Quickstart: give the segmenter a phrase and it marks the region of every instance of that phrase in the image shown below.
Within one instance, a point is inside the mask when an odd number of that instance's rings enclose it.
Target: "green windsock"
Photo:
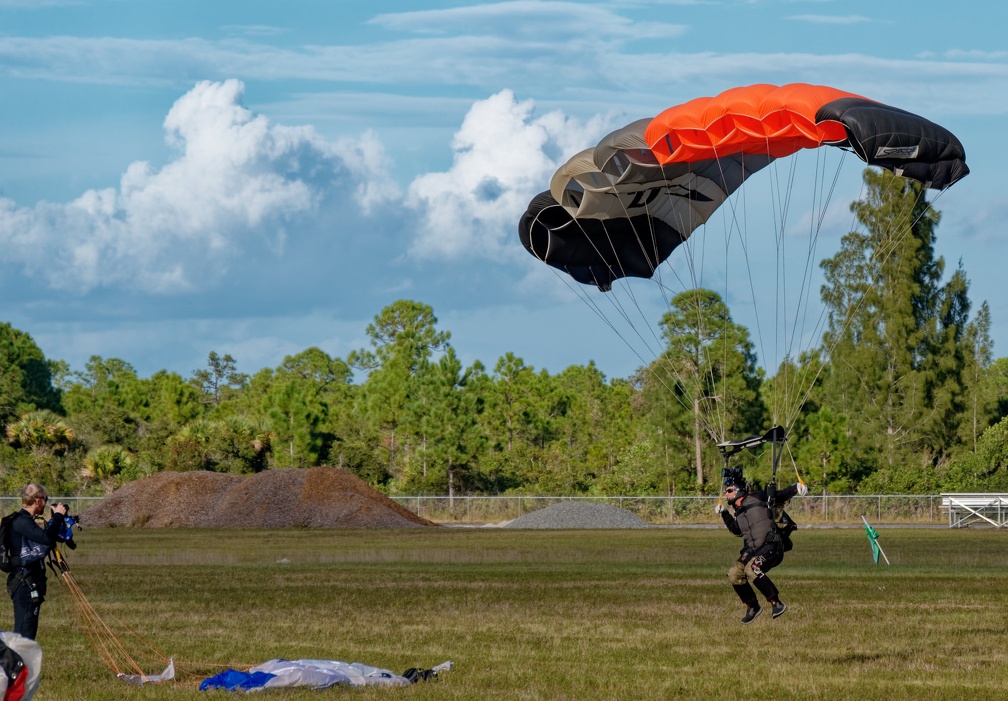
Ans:
[[[871,545],[874,563],[878,564],[879,554],[881,553],[887,564],[890,564],[884,552],[878,542],[878,533],[867,521],[863,515],[862,517],[865,527],[866,534]]]
[[[873,559],[876,565],[878,563],[879,551],[879,546],[877,541],[878,535],[877,531],[865,521],[865,529],[872,548]]]

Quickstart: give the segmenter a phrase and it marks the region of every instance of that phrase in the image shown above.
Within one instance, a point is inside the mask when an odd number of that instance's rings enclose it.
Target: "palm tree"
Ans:
[[[16,448],[25,448],[30,450],[34,453],[45,453],[61,455],[74,444],[74,432],[61,417],[48,410],[40,410],[23,414],[17,421],[7,425],[6,430],[7,440]]]
[[[104,445],[89,451],[83,462],[84,466],[80,476],[86,480],[98,480],[104,492],[109,493],[116,487],[116,478],[123,470],[133,466],[133,456],[129,451],[118,445]]]

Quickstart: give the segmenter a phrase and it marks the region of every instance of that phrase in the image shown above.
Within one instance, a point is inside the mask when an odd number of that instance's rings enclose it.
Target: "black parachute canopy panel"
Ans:
[[[609,219],[575,218],[546,191],[534,197],[518,223],[519,237],[528,252],[551,266],[567,273],[580,283],[596,285],[602,291],[609,290],[614,280],[626,277],[651,278],[657,268],[685,238],[667,223],[646,215]]]
[[[849,97],[835,100],[821,106],[816,115],[816,121],[832,120],[842,123],[847,131],[849,145],[865,162],[894,172],[898,175],[919,181],[929,188],[943,190],[969,174],[963,146],[957,137],[948,130],[924,118],[904,110],[862,98]]]

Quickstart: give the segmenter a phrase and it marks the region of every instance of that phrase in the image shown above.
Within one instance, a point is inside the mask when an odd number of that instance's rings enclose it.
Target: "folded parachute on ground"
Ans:
[[[204,680],[200,685],[200,690],[223,689],[248,691],[271,688],[304,687],[319,689],[337,685],[362,686],[404,686],[423,680],[429,680],[452,668],[452,663],[447,661],[430,669],[411,669],[399,675],[387,670],[358,663],[348,663],[332,660],[310,659],[292,660],[274,659],[251,668],[246,672],[231,669]]]
[[[613,281],[626,276],[650,278],[661,262],[707,220],[746,179],[775,160],[809,147],[834,146],[850,150],[870,165],[881,167],[940,191],[969,174],[962,145],[951,132],[915,114],[830,87],[799,84],[776,86],[762,84],[736,88],[669,108],[655,118],[636,121],[606,136],[598,145],[574,156],[553,175],[549,190],[534,197],[519,223],[519,236],[526,249],[540,260],[571,275],[576,281],[608,290]]]
[[[12,632],[0,632],[0,697],[6,701],[31,701],[39,686],[42,661],[42,650],[37,642]]]

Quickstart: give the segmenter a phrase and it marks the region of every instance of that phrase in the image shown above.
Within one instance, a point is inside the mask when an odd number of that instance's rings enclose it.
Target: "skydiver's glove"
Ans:
[[[723,511],[725,511],[725,507],[720,501],[716,504],[715,509],[715,513],[720,516]]]
[[[802,482],[797,482],[797,495],[803,497],[808,495],[809,491],[808,486]]]

